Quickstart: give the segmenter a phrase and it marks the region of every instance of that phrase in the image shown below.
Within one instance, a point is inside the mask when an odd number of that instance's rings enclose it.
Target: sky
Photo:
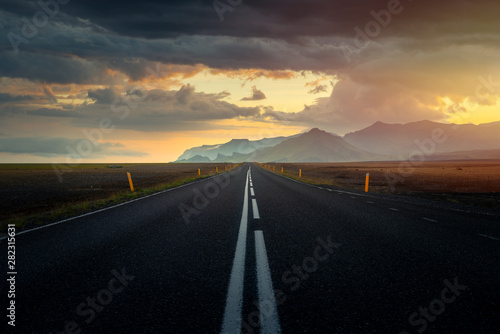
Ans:
[[[0,0],[0,162],[32,162],[77,164],[84,162],[172,162],[189,147],[223,143],[235,138],[258,139],[296,134],[315,127],[341,135],[364,128],[376,122],[403,123],[425,120],[447,123],[484,123],[500,121],[500,30],[498,1],[364,0],[215,0],[183,1]]]

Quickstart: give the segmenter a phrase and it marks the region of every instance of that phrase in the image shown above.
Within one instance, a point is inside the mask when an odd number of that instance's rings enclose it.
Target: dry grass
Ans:
[[[302,181],[319,184],[332,185],[344,188],[364,190],[366,173],[370,173],[370,191],[374,192],[404,194],[436,199],[442,199],[455,202],[492,208],[500,209],[500,161],[493,161],[459,161],[425,162],[413,167],[403,162],[332,163],[298,163],[276,164],[272,163],[264,164],[275,168],[275,172],[281,173],[281,167],[284,167],[285,175],[298,177],[299,169],[302,169]]]
[[[73,169],[66,169],[62,175],[61,183],[50,164],[8,164],[0,165],[0,231],[9,223],[14,223],[20,227],[36,224],[41,224],[111,205],[133,198],[172,187],[203,177],[214,175],[218,166],[220,173],[231,164],[172,164],[83,164]],[[131,193],[126,172],[131,173],[136,192]],[[108,165],[120,165],[124,168],[107,168]],[[200,167],[201,176],[197,175]]]

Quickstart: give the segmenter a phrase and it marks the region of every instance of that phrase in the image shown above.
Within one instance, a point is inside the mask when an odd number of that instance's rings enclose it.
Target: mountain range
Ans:
[[[269,162],[333,162],[366,161],[382,161],[405,160],[414,155],[421,155],[426,160],[500,159],[500,122],[476,125],[470,124],[459,125],[438,123],[429,121],[421,121],[404,124],[390,124],[378,122],[364,129],[349,133],[342,137],[321,130],[316,128],[304,133],[288,137],[268,138],[256,141],[251,141],[247,139],[234,139],[224,144],[195,147],[187,150],[178,158],[176,162],[241,162],[246,161]]]

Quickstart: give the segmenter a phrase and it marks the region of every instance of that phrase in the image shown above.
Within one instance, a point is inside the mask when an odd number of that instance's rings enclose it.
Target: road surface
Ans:
[[[4,317],[5,333],[361,333],[500,333],[500,239],[499,216],[467,209],[457,210],[445,205],[423,200],[413,201],[394,196],[385,196],[303,184],[272,173],[254,164],[246,164],[231,172],[80,217],[16,235],[15,327],[7,325],[8,318]],[[2,295],[7,296],[10,284],[3,284]],[[2,272],[9,272],[6,259],[2,264]],[[0,243],[6,254],[7,240],[3,238]]]

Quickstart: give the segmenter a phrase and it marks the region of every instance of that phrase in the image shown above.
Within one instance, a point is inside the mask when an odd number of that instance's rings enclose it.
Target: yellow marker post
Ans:
[[[299,169],[299,178],[301,178],[301,169]]]
[[[275,171],[275,167],[273,165],[273,173]]]
[[[225,166],[225,171],[227,171],[227,166]]]
[[[368,192],[369,186],[369,173],[367,173],[366,176],[365,188],[365,192]]]
[[[218,167],[216,167],[216,171],[218,174]]]
[[[134,191],[133,183],[132,180],[131,175],[128,171],[127,174],[128,178],[131,191]]]
[[[282,174],[284,171],[282,166],[281,171]]]
[[[199,168],[198,170],[198,176],[202,175],[201,174],[201,172]]]

